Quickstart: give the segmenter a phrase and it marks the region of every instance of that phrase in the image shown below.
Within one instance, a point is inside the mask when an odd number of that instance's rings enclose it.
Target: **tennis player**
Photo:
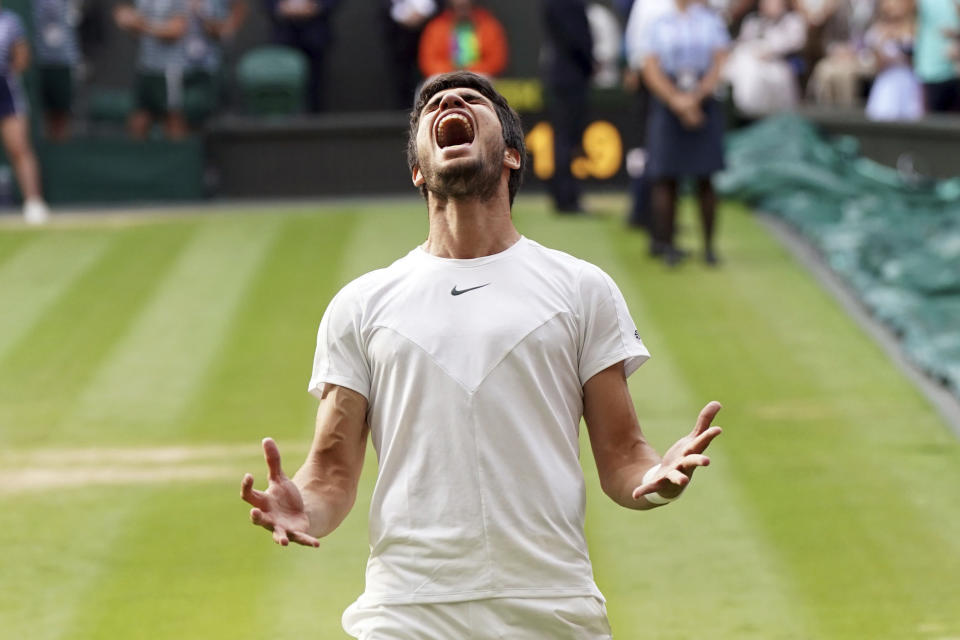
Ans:
[[[710,423],[721,406],[713,401],[703,409],[692,431],[660,457],[641,434],[626,380],[649,356],[616,285],[600,268],[522,236],[511,221],[511,207],[526,161],[521,121],[486,79],[468,72],[452,72],[427,81],[411,114],[408,156],[413,182],[426,196],[430,224],[426,241],[386,268],[366,274],[343,288],[331,301],[320,324],[310,391],[320,398],[315,435],[307,460],[291,480],[283,473],[277,444],[268,438],[262,442],[270,476],[267,491],[255,491],[250,473],[242,481],[242,498],[251,504],[251,521],[273,532],[274,542],[315,546],[341,523],[354,503],[368,434],[379,457],[379,474],[372,498],[365,592],[343,613],[343,629],[358,639],[599,639],[612,637],[602,595],[594,581],[584,533],[585,487],[578,456],[578,427],[584,415],[604,491],[621,506],[644,511],[677,499],[698,467],[710,464],[703,452],[721,430]]]

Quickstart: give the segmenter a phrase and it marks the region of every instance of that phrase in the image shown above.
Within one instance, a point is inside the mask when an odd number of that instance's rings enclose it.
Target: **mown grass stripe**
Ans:
[[[306,392],[316,341],[317,328],[327,304],[341,285],[337,268],[347,250],[348,240],[361,217],[345,213],[288,215],[269,253],[262,262],[237,310],[230,330],[208,376],[184,416],[183,434],[190,439],[219,441],[226,434],[257,449],[261,438],[269,434],[281,441],[307,441],[311,439],[316,400]]]
[[[351,214],[313,215],[282,216],[283,225],[235,309],[233,322],[221,348],[178,426],[182,436],[195,441],[227,437],[248,442],[253,460],[243,469],[255,472],[262,486],[265,474],[258,444],[263,435],[273,435],[281,443],[286,469],[292,474],[302,460],[311,434],[316,401],[305,392],[318,324],[325,306],[341,284],[336,266],[351,244],[347,241],[361,216]],[[298,630],[317,627],[318,637],[337,637],[323,633],[324,623],[317,624],[316,598],[324,589],[341,590],[344,584],[318,580],[324,575],[317,563],[329,564],[318,555],[304,556],[305,550],[281,550],[274,545],[268,533],[251,526],[246,517],[247,506],[236,498],[241,474],[238,469],[234,483],[188,496],[184,504],[202,504],[203,513],[221,513],[218,520],[231,539],[230,550],[205,535],[208,523],[189,523],[169,533],[169,541],[177,553],[137,561],[161,581],[192,575],[184,593],[204,594],[245,591],[251,605],[232,612],[229,618],[217,621],[207,610],[184,608],[176,620],[158,614],[158,608],[123,561],[85,597],[75,621],[80,637],[109,637],[128,619],[144,620],[158,637],[196,634],[256,638],[277,634],[280,627]],[[143,558],[141,545],[164,519],[158,513],[173,509],[167,490],[156,494],[156,500],[129,514],[123,535],[115,542],[126,558]],[[365,537],[361,528],[357,535],[339,540],[360,548],[342,557],[362,561]],[[117,616],[112,604],[120,589],[129,594],[122,618]],[[271,588],[278,579],[299,584],[295,592]],[[281,617],[262,609],[287,606],[293,601],[289,615]],[[218,564],[215,573],[196,570],[212,562]],[[351,575],[362,582],[362,570]],[[236,562],[238,550],[244,561]]]
[[[55,234],[40,236],[0,266],[0,289],[4,298],[0,305],[0,361],[22,338],[53,303],[101,256],[108,246],[109,238],[99,234]]]
[[[598,582],[608,598],[608,608],[616,638],[701,638],[706,624],[712,638],[807,638],[811,626],[796,603],[794,588],[775,551],[755,524],[755,514],[730,467],[722,437],[710,452],[716,464],[696,477],[688,495],[675,505],[650,513],[632,513],[614,504],[601,493],[586,433],[582,434],[582,456],[588,487],[588,536]],[[633,317],[654,357],[629,380],[644,432],[660,452],[691,429],[698,410],[711,398],[701,395],[687,382],[682,366],[664,338],[673,329],[652,317],[644,291],[647,282],[673,278],[658,263],[645,259],[646,245],[641,234],[623,232],[618,222],[589,219],[560,220],[525,216],[521,223],[534,239],[600,265],[613,277],[625,295]],[[696,616],[673,615],[686,606],[696,606]],[[624,260],[616,244],[629,246],[628,260]]]
[[[729,208],[726,237],[732,263],[713,277],[691,277],[690,268],[670,280],[650,279],[642,290],[654,322],[672,327],[663,337],[685,373],[690,388],[700,394],[719,397],[727,403],[724,419],[732,424],[722,450],[730,457],[730,468],[756,512],[756,522],[792,578],[808,619],[817,621],[822,637],[911,637],[924,625],[960,632],[959,616],[944,609],[946,599],[960,600],[957,583],[929,577],[958,564],[957,542],[947,543],[938,529],[960,529],[960,506],[948,487],[960,486],[960,450],[928,405],[880,351],[755,222],[738,209]],[[918,508],[910,498],[920,473],[925,491],[940,508]],[[617,247],[625,264],[641,265],[634,248],[622,240]],[[925,448],[922,453],[910,449],[918,444]]]
[[[341,612],[363,591],[365,561],[369,552],[367,530],[370,501],[377,472],[377,461],[373,446],[369,445],[356,503],[350,514],[333,535],[323,540],[319,550],[289,549],[279,553],[266,532],[252,531],[248,533],[251,551],[263,560],[261,584],[256,601],[258,628],[261,634],[273,633],[280,637],[295,637],[307,631],[319,638],[346,638],[340,623]],[[355,208],[344,211],[355,221],[348,234],[342,237],[343,247],[338,261],[326,263],[331,272],[330,296],[348,282],[368,271],[388,265],[421,243],[426,236],[426,220],[422,203],[414,201],[408,206]],[[304,454],[295,451],[284,455],[289,473],[299,468]],[[303,590],[299,595],[278,591],[271,586],[278,578]],[[320,315],[309,319],[311,343],[308,358],[312,356]],[[296,391],[302,394],[308,379],[299,371]],[[300,437],[313,432],[312,420],[299,426]],[[317,404],[313,399],[308,406],[315,413]],[[262,482],[263,467],[256,471]]]
[[[177,422],[218,353],[245,290],[271,244],[280,225],[279,218],[239,216],[229,222],[212,220],[199,223],[196,233],[175,264],[171,265],[162,283],[126,334],[118,340],[109,359],[103,363],[81,396],[70,420],[70,427],[95,433],[97,439],[118,442],[148,439],[161,440],[180,431]]]
[[[108,231],[103,233],[110,239],[110,246],[28,329],[0,363],[0,440],[6,447],[27,445],[42,446],[56,436],[60,444],[81,441],[92,434],[71,428],[68,418],[75,406],[76,396],[85,386],[111,348],[118,335],[122,335],[163,275],[169,263],[174,260],[194,227],[190,223]],[[43,233],[57,234],[57,230],[48,230]]]

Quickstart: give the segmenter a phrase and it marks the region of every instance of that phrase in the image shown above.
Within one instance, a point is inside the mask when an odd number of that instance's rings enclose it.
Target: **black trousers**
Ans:
[[[580,148],[587,117],[588,105],[589,83],[585,81],[560,85],[554,84],[548,87],[549,93],[549,110],[550,120],[554,133],[554,174],[548,186],[556,208],[560,210],[572,210],[580,207],[580,186],[572,174],[570,167],[576,151]]]
[[[389,14],[389,6],[382,15],[384,41],[386,45],[387,63],[393,85],[392,106],[396,109],[409,110],[412,106],[421,77],[418,64],[418,50],[422,27],[417,29],[411,29],[395,22]]]
[[[328,28],[326,24],[313,21],[301,24],[294,22],[277,21],[274,26],[274,40],[278,44],[301,50],[309,60],[309,71],[307,89],[307,107],[310,112],[318,112],[322,110],[324,103],[325,54],[329,44]]]

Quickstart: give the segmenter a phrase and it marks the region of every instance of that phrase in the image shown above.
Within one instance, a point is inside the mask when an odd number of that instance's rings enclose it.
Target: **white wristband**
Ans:
[[[657,492],[643,495],[648,502],[654,505],[664,505],[676,500],[676,497],[672,498],[666,498]],[[642,484],[648,484],[656,476],[660,469],[661,465],[657,464],[649,469],[644,475],[642,479]]]

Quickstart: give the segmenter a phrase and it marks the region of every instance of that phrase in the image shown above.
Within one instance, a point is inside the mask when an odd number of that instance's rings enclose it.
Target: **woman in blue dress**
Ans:
[[[716,199],[711,180],[712,174],[723,168],[723,112],[714,95],[730,43],[729,35],[722,19],[711,10],[694,0],[675,0],[677,10],[662,16],[649,25],[642,47],[644,79],[653,97],[647,123],[647,147],[649,156],[646,173],[653,185],[654,232],[651,252],[671,266],[679,264],[686,255],[674,244],[678,180],[687,176],[696,180],[704,240],[704,258],[710,266],[718,263],[714,242]]]

